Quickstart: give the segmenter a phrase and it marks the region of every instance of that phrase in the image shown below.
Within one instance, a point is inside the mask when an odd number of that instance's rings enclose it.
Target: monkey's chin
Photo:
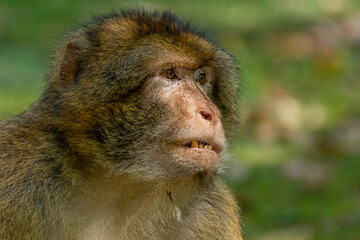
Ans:
[[[218,153],[213,150],[187,147],[188,146],[173,145],[172,152],[172,156],[176,163],[190,172],[216,171],[218,166]]]

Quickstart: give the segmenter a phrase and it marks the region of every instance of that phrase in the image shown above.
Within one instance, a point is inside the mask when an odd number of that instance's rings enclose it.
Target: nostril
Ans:
[[[200,110],[200,113],[203,119],[210,121],[212,120],[212,114],[206,111],[202,110],[201,112]]]

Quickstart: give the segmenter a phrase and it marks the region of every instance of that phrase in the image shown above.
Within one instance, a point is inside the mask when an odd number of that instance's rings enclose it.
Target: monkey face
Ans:
[[[148,96],[145,101],[161,105],[165,109],[169,125],[159,123],[163,133],[157,141],[157,148],[149,149],[156,158],[156,162],[168,172],[177,172],[177,174],[200,172],[213,172],[217,170],[219,158],[224,148],[226,143],[223,129],[221,121],[221,113],[217,106],[210,99],[211,93],[213,89],[213,76],[209,68],[187,69],[183,67],[174,67],[157,71],[154,77],[150,78],[146,83],[144,96]],[[164,128],[168,130],[163,132]]]

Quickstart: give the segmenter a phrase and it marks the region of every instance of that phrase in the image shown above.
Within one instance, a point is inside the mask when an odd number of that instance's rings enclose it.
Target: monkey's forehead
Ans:
[[[121,15],[116,15],[108,18],[97,25],[97,33],[94,40],[101,41],[96,44],[103,46],[107,51],[120,51],[134,50],[151,53],[150,60],[154,57],[166,57],[175,56],[177,60],[182,59],[189,63],[197,60],[203,62],[211,57],[217,48],[212,41],[208,39],[199,32],[190,27],[190,25],[180,20],[169,12],[160,13],[158,12],[151,13],[143,11],[136,11],[134,12],[126,12]],[[152,56],[156,52],[160,56]]]
[[[214,47],[205,40],[194,35],[188,33],[184,33],[179,36],[159,36],[153,35],[143,39],[143,43],[149,43],[150,45],[148,51],[150,54],[146,55],[147,61],[150,64],[155,67],[161,68],[165,68],[170,65],[174,65],[179,66],[190,69],[196,69],[203,65],[212,61],[214,57]]]
[[[207,63],[216,62],[216,53],[218,49],[202,37],[186,32],[177,34],[163,33],[154,33],[143,35],[138,35],[138,32],[134,32],[126,36],[121,31],[113,32],[110,36],[108,31],[103,31],[103,39],[107,38],[103,43],[100,51],[103,53],[113,54],[117,54],[120,56],[130,56],[133,60],[138,59],[145,63],[151,64],[151,66],[161,68],[165,65],[174,64],[191,69],[196,69]]]

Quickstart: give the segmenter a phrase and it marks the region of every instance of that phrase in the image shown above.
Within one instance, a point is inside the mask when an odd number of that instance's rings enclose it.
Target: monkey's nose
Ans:
[[[208,123],[216,124],[221,117],[221,114],[219,110],[215,105],[211,103],[206,103],[208,104],[204,104],[197,109],[198,116],[203,120],[210,122]]]

